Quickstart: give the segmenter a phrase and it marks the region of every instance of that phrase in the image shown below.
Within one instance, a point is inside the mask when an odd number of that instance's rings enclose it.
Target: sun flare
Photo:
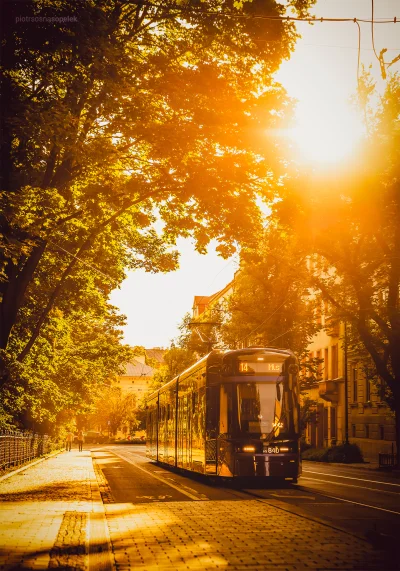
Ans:
[[[290,130],[290,137],[297,147],[297,151],[303,160],[325,164],[332,164],[348,159],[362,136],[363,130],[361,119],[349,108],[343,105],[341,109],[333,109],[326,106],[315,107],[299,105],[297,112],[297,125]]]

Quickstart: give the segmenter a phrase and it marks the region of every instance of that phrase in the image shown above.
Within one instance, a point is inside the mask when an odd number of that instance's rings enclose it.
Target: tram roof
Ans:
[[[147,400],[156,395],[160,390],[165,389],[176,381],[182,376],[193,371],[209,359],[214,361],[213,357],[215,357],[217,361],[219,356],[221,359],[227,355],[232,355],[247,354],[254,351],[256,352],[267,351],[273,353],[277,353],[291,357],[295,356],[291,350],[272,347],[249,347],[241,349],[226,349],[228,350],[219,349],[213,350],[198,361],[180,373],[161,387],[149,395],[146,399]]]

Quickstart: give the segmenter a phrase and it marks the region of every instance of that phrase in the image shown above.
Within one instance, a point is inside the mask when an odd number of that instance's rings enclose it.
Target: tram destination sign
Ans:
[[[256,373],[260,374],[275,373],[280,373],[282,370],[282,363],[276,362],[268,362],[260,360],[239,360],[239,373],[244,374],[249,374]]]

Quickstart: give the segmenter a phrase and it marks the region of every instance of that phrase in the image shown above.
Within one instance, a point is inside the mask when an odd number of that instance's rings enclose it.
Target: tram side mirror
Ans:
[[[228,363],[226,363],[222,365],[222,374],[225,376],[232,376],[234,373],[232,364]]]
[[[207,368],[207,372],[210,374],[218,374],[219,372],[219,366],[217,365],[211,365]],[[205,376],[205,373],[203,373],[203,376]]]

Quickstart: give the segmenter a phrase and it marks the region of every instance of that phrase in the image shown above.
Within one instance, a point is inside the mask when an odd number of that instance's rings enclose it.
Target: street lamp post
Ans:
[[[348,358],[347,335],[347,322],[345,319],[344,324],[344,396],[345,418],[345,444],[349,444],[348,419]]]

